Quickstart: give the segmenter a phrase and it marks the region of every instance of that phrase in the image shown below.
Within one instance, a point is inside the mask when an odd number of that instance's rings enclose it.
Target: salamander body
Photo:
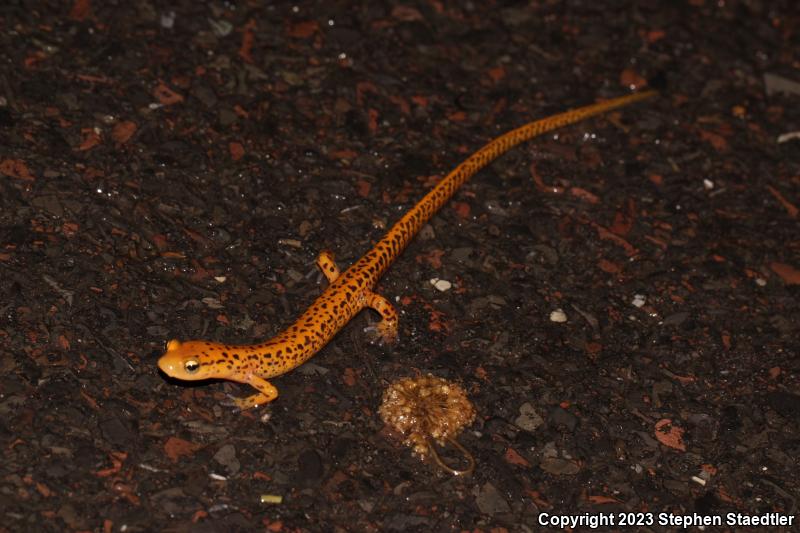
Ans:
[[[273,338],[257,344],[230,345],[207,341],[168,341],[166,353],[158,360],[158,367],[168,375],[181,380],[224,379],[248,384],[258,390],[257,394],[233,400],[239,408],[246,409],[273,401],[279,392],[267,379],[286,373],[305,362],[327,343],[357,314],[366,307],[372,308],[382,316],[374,330],[382,342],[392,343],[397,339],[398,314],[388,300],[373,291],[377,282],[428,220],[446,203],[463,183],[492,161],[516,145],[544,133],[655,95],[653,91],[636,93],[568,111],[529,123],[496,138],[471,155],[446,176],[401,218],[375,246],[343,273],[338,270],[332,252],[324,251],[318,255],[317,264],[328,281],[328,287],[293,324]]]

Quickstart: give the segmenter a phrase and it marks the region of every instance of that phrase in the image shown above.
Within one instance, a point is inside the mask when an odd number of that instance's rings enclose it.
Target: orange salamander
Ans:
[[[234,399],[235,404],[243,410],[273,401],[279,392],[267,379],[284,374],[304,363],[326,344],[357,314],[366,307],[374,309],[383,317],[373,329],[381,341],[391,343],[397,339],[398,314],[390,302],[372,290],[378,281],[423,226],[452,196],[463,183],[496,158],[520,143],[547,132],[656,95],[655,91],[646,91],[604,101],[531,122],[494,139],[465,160],[446,176],[399,220],[375,246],[344,272],[340,272],[330,251],[321,251],[316,262],[329,283],[328,287],[293,324],[273,338],[257,344],[231,345],[207,341],[168,341],[165,354],[158,361],[159,368],[170,377],[184,380],[223,379],[248,384],[257,389],[257,393],[247,397]]]

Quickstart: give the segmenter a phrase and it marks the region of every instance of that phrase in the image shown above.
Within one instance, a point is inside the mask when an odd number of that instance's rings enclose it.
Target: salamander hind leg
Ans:
[[[320,252],[317,258],[316,263],[319,268],[330,284],[333,283],[338,277],[340,273],[339,269],[335,263],[334,254],[327,250],[325,250]]]
[[[255,375],[251,375],[246,378],[235,380],[249,384],[260,392],[243,398],[231,398],[235,406],[241,410],[245,410],[259,406],[270,402],[276,399],[278,395],[277,389],[269,382]]]
[[[373,336],[373,341],[382,344],[394,344],[398,339],[398,316],[397,312],[390,302],[385,298],[369,290],[366,294],[366,305],[378,312],[382,318],[377,324],[364,329]]]

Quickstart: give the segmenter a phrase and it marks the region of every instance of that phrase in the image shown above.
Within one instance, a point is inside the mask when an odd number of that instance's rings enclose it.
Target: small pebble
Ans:
[[[800,131],[793,131],[795,132],[790,132],[779,135],[776,142],[780,144],[788,141],[800,139]]]
[[[211,309],[222,309],[224,306],[220,300],[216,298],[210,297],[206,297],[201,300],[205,305]]]
[[[452,288],[452,283],[446,280],[435,278],[428,280],[436,289],[442,292],[447,291]]]
[[[515,425],[521,429],[529,432],[533,432],[544,423],[544,420],[531,403],[527,402],[520,406],[519,410],[520,414],[514,421]]]
[[[229,22],[224,20],[219,20],[207,19],[215,35],[219,37],[224,37],[231,33],[233,29],[233,25]]]
[[[290,247],[300,248],[302,247],[302,243],[298,240],[294,239],[283,238],[278,240],[278,244],[283,245],[292,246]]]
[[[631,303],[636,307],[641,307],[645,304],[646,300],[646,296],[639,294],[635,294],[633,299]]]
[[[562,323],[567,321],[567,315],[562,309],[558,308],[550,313],[550,320],[553,322]]]
[[[160,18],[160,23],[163,28],[168,29],[173,28],[175,21],[176,15],[174,11],[168,11],[170,12],[163,13]]]

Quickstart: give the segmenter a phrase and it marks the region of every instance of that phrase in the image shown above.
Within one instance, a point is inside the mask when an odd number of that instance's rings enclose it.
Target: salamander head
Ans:
[[[159,368],[170,377],[183,380],[198,380],[214,378],[225,378],[230,371],[228,364],[229,360],[222,345],[201,341],[192,341],[182,342],[173,339],[168,342],[166,351],[158,361]]]

